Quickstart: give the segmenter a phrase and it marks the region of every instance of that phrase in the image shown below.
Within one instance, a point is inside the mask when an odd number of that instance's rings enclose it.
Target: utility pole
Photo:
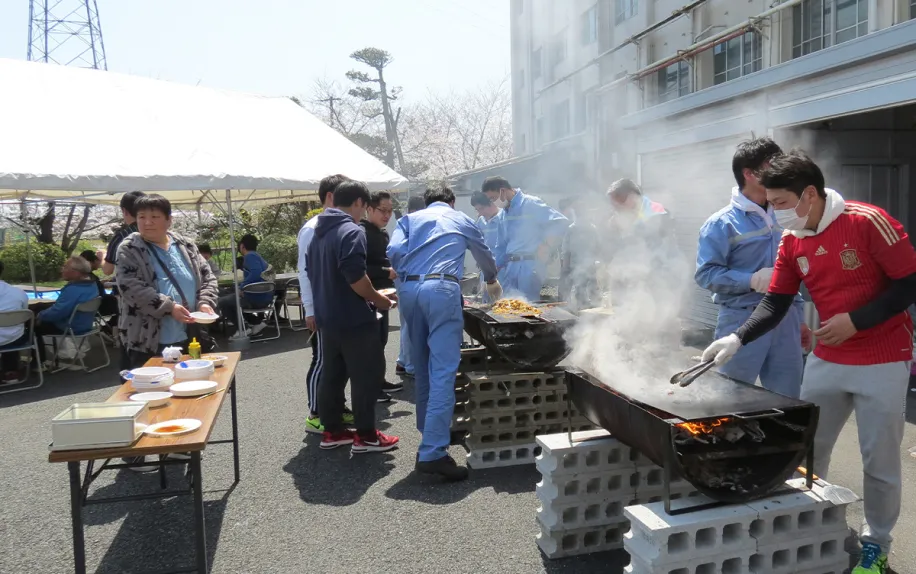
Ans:
[[[340,128],[343,129],[344,127],[338,119],[334,109],[334,101],[342,101],[342,98],[336,97],[330,94],[327,98],[316,100],[322,103],[327,103],[329,107],[329,118],[332,128],[336,119]]]
[[[29,31],[27,53],[27,60],[95,69],[107,70],[107,62],[96,0],[29,0]]]

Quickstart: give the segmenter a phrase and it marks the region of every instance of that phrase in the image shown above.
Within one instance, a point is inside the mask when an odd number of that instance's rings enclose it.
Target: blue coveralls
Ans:
[[[776,224],[771,207],[767,213],[734,188],[730,205],[710,217],[700,230],[695,280],[699,286],[712,292],[712,300],[720,307],[715,334],[716,339],[730,335],[747,320],[764,295],[751,290],[750,279],[754,272],[774,265],[783,230]],[[759,375],[764,388],[795,398],[799,396],[803,370],[800,328],[803,318],[803,300],[799,295],[790,311],[776,328],[757,340],[741,348],[733,358],[718,370],[726,376],[754,385]]]
[[[505,269],[500,280],[507,296],[521,296],[530,301],[540,301],[540,292],[546,278],[546,263],[537,259],[538,248],[547,238],[560,237],[564,234],[568,224],[567,219],[540,199],[517,190],[515,194],[502,213],[502,226],[496,259],[500,269]]]
[[[400,220],[387,249],[387,254],[400,279],[399,302],[404,319],[408,322],[410,335],[410,356],[414,364],[417,408],[417,428],[422,434],[419,450],[419,461],[426,462],[446,457],[450,439],[450,430],[455,402],[455,378],[459,364],[463,327],[463,299],[458,279],[463,275],[465,250],[470,250],[487,282],[496,278],[496,264],[481,232],[471,218],[441,202],[435,202],[425,209],[408,215]]]
[[[482,215],[477,219],[476,224],[482,233],[486,244],[494,255],[498,252],[498,246],[500,239],[500,233],[502,225],[502,216],[503,212],[501,209],[497,214],[488,221]],[[489,297],[486,291],[484,278],[481,272],[479,279],[479,288],[478,293],[480,293],[482,302],[489,303]],[[503,278],[500,272],[499,277],[501,283]]]

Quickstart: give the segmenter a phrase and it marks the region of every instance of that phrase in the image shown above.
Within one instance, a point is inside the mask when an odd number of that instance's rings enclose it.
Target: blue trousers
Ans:
[[[437,460],[445,456],[450,443],[450,429],[455,403],[455,379],[459,364],[463,329],[462,298],[460,286],[456,283],[442,280],[431,280],[419,282],[406,282],[402,284],[399,298],[402,316],[409,325],[410,341],[410,354],[415,370],[417,428],[422,434],[419,450],[419,460],[424,462]]]
[[[399,354],[396,362],[403,367],[407,373],[413,375],[415,371],[410,356],[410,340],[408,330],[407,322],[402,311],[400,311],[400,341]],[[400,298],[402,284],[397,278],[395,284]]]
[[[504,271],[504,280],[499,278],[507,297],[512,297],[520,295],[530,302],[540,301],[541,297],[540,293],[546,276],[546,267],[536,260],[523,260],[521,261],[508,261]]]
[[[801,310],[795,304],[777,327],[762,337],[741,348],[729,362],[719,368],[719,372],[728,377],[754,385],[759,375],[763,388],[797,399],[800,393],[804,365],[801,344],[800,326],[804,319]],[[736,309],[720,306],[715,336],[716,339],[730,335],[752,315],[753,309]]]

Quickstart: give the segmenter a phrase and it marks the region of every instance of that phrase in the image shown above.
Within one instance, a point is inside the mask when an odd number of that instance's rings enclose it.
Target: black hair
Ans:
[[[95,252],[91,250],[84,250],[78,255],[81,257],[90,263],[90,264],[94,262],[98,259]]]
[[[423,197],[418,195],[408,198],[408,214],[424,209],[426,205]]]
[[[324,204],[328,194],[335,192],[336,188],[342,183],[351,179],[346,176],[341,174],[335,174],[324,178],[320,181],[318,191],[319,201]]]
[[[455,196],[452,190],[448,186],[442,185],[440,186],[428,187],[424,194],[424,202],[427,207],[436,202],[441,202],[451,204],[455,201]]]
[[[145,210],[156,210],[161,212],[167,217],[171,218],[171,205],[168,199],[158,194],[145,194],[137,198],[133,206],[135,210],[134,215]]]
[[[480,190],[483,192],[489,192],[498,191],[501,189],[512,189],[512,187],[508,181],[508,180],[501,176],[492,176],[485,179]]]
[[[761,184],[768,189],[785,189],[800,197],[806,187],[812,186],[816,188],[818,195],[822,198],[826,198],[824,175],[818,166],[802,150],[794,149],[788,153],[776,156],[770,160],[769,165],[762,173],[760,177]]]
[[[202,254],[208,254],[212,255],[212,250],[209,244],[207,243],[200,243],[202,244],[198,244],[198,251]]]
[[[137,191],[134,191],[123,194],[119,203],[120,208],[128,212],[133,217],[137,217],[137,212],[136,203],[138,199],[146,196],[145,192]]]
[[[745,185],[744,169],[749,169],[752,171],[758,171],[769,161],[775,156],[782,153],[781,148],[769,137],[761,137],[752,140],[741,142],[737,147],[732,160],[732,170],[739,189],[743,189]]]
[[[362,199],[364,203],[368,205],[371,198],[369,190],[365,183],[358,181],[347,179],[339,184],[334,191],[333,198],[333,203],[334,207],[351,207],[357,200]]]
[[[622,202],[632,195],[642,196],[641,187],[629,178],[624,178],[613,182],[607,192],[608,197],[618,202]]]
[[[254,235],[250,234],[246,234],[241,237],[239,241],[239,245],[244,246],[246,250],[251,251],[256,251],[259,243],[259,241]]]
[[[488,196],[482,191],[478,191],[473,193],[471,199],[471,205],[474,206],[487,207],[493,204]]]
[[[378,191],[370,194],[370,199],[368,203],[368,207],[378,208],[383,200],[391,200],[392,198],[391,194],[387,192],[383,191]]]

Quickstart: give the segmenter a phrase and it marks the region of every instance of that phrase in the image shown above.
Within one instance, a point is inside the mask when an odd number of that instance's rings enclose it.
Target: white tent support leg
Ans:
[[[250,344],[250,339],[247,334],[240,302],[236,260],[237,254],[237,245],[234,236],[234,224],[232,214],[232,203],[230,190],[226,189],[226,195],[227,213],[228,217],[230,237],[230,246],[232,253],[231,261],[234,292],[236,293],[236,305],[238,336],[229,339],[231,349],[238,350],[242,350],[248,348]]]

